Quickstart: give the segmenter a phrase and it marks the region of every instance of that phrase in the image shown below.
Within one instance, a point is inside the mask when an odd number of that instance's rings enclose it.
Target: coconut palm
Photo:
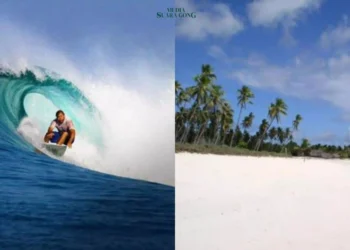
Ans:
[[[280,127],[278,127],[277,130],[277,135],[278,141],[279,141],[282,146],[285,139],[285,135],[284,130]]]
[[[192,111],[189,120],[190,125],[193,121],[195,114],[195,110],[202,105],[207,103],[209,95],[208,94],[211,90],[214,79],[216,79],[216,75],[213,73],[213,69],[210,65],[206,64],[208,65],[202,65],[202,72],[194,78],[195,83],[197,84],[189,89],[189,94],[190,96],[194,101],[192,108]],[[190,129],[189,125],[185,130],[181,139],[181,142],[185,142],[187,139],[188,134]]]
[[[281,117],[283,115],[287,115],[287,111],[288,107],[284,101],[284,100],[280,98],[276,98],[275,103],[271,103],[271,104],[268,111],[268,116],[270,121],[269,124],[258,140],[255,147],[255,150],[259,150],[261,144],[267,131],[276,119],[277,123],[280,123]]]
[[[277,136],[277,129],[274,127],[273,127],[269,130],[268,135],[268,136],[270,140],[271,143],[271,145],[276,138]]]
[[[179,91],[175,98],[175,103],[177,108],[180,109],[180,107],[186,107],[186,104],[190,101],[190,97],[189,90],[187,89],[183,90],[183,89]]]
[[[246,108],[247,104],[252,104],[254,103],[250,100],[253,99],[255,97],[253,93],[249,87],[244,85],[241,89],[238,90],[238,94],[237,98],[238,102],[238,105],[240,108],[239,114],[236,125],[236,130],[240,129],[239,128],[239,125],[242,112],[242,110]],[[230,143],[230,147],[232,147],[234,135],[234,133],[233,132],[231,138]]]
[[[288,142],[291,142],[289,141],[292,137],[292,132],[290,128],[288,126],[283,132],[283,137],[282,146],[281,153],[284,150],[286,145],[285,144],[285,143],[288,139]]]
[[[183,129],[187,119],[188,114],[186,110],[182,107],[181,107],[179,111],[175,113],[175,126],[176,130],[175,134],[177,139],[178,137],[179,133],[180,134],[182,129]]]
[[[300,123],[302,120],[302,118],[300,114],[297,114],[294,121],[293,122],[293,130],[296,131],[298,130]]]
[[[244,118],[241,124],[245,131],[249,129],[252,126],[254,118],[256,117],[254,115],[251,111],[248,116],[244,117]],[[249,144],[252,138],[251,136],[250,136],[247,142],[247,144]]]
[[[269,122],[265,119],[263,119],[259,127],[259,135],[266,136],[264,133],[268,128],[269,126]]]
[[[205,122],[206,127],[202,127],[202,129],[197,139],[197,143],[198,143],[208,127],[207,125],[210,119],[210,128],[209,132],[211,136],[210,139],[212,140],[216,140],[213,138],[217,135],[218,131],[218,126],[220,118],[222,112],[222,106],[225,100],[223,98],[224,92],[221,86],[217,85],[213,85],[213,86],[210,92],[210,97],[208,102],[205,108],[206,109],[208,110],[209,114],[206,121]]]
[[[195,143],[199,143],[200,140],[206,130],[208,126],[207,126],[211,116],[211,113],[215,113],[219,108],[222,105],[223,101],[222,96],[223,98],[224,93],[221,86],[215,85],[214,84],[210,91],[208,101],[203,109],[205,111],[203,123],[198,134],[196,140],[195,138]]]
[[[222,139],[222,143],[225,144],[228,131],[232,125],[233,123],[233,115],[234,111],[233,110],[228,102],[224,102],[222,107],[223,109],[222,115],[221,118],[221,134],[223,135]]]
[[[304,138],[302,139],[301,148],[305,149],[309,147],[310,145],[309,140],[306,138]]]
[[[249,115],[244,118],[241,124],[244,129],[248,129],[252,126],[254,118],[255,118],[254,114],[251,112],[250,111]]]
[[[183,91],[182,87],[180,82],[176,80],[175,83],[175,96],[177,97],[181,91]]]

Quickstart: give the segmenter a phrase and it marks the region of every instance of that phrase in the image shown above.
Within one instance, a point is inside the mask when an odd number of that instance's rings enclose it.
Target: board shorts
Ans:
[[[54,131],[54,133],[53,131],[54,135],[50,140],[50,142],[55,143],[57,143],[61,135],[61,134],[60,132]],[[65,141],[64,143],[66,146],[68,142],[70,137],[68,136]],[[74,140],[76,139],[73,139],[72,143],[74,143]]]

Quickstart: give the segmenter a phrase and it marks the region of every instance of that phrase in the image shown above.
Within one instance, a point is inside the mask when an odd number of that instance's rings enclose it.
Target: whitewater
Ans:
[[[39,146],[48,127],[58,109],[64,110],[67,116],[72,119],[77,129],[77,136],[72,149],[68,149],[65,155],[57,160],[100,172],[118,176],[149,181],[174,186],[174,120],[173,116],[174,104],[173,84],[174,82],[173,61],[165,63],[155,55],[144,50],[137,51],[130,57],[119,62],[117,58],[110,59],[103,46],[97,46],[86,54],[85,63],[72,60],[63,52],[51,45],[49,41],[31,31],[20,29],[9,22],[1,22],[2,38],[0,45],[0,120],[6,131],[6,137],[2,137],[9,145],[28,150],[33,150]]]

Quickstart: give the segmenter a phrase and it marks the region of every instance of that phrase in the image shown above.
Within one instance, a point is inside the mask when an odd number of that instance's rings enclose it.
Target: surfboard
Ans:
[[[67,148],[67,146],[65,145],[60,145],[49,143],[44,143],[42,144],[45,149],[56,156],[61,157],[59,156],[63,156]]]

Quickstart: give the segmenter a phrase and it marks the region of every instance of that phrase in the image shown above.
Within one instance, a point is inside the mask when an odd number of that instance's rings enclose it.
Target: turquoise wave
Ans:
[[[18,74],[13,73],[11,70],[0,68],[0,139],[9,143],[26,145],[16,132],[21,120],[26,117],[36,118],[39,123],[40,129],[44,134],[50,123],[55,117],[55,113],[58,109],[62,109],[73,121],[77,130],[78,135],[82,136],[94,145],[103,146],[103,142],[100,123],[101,117],[97,109],[72,82],[58,77],[53,73],[48,73],[48,69],[38,68],[44,77],[38,78],[35,73],[29,70],[25,70]]]

